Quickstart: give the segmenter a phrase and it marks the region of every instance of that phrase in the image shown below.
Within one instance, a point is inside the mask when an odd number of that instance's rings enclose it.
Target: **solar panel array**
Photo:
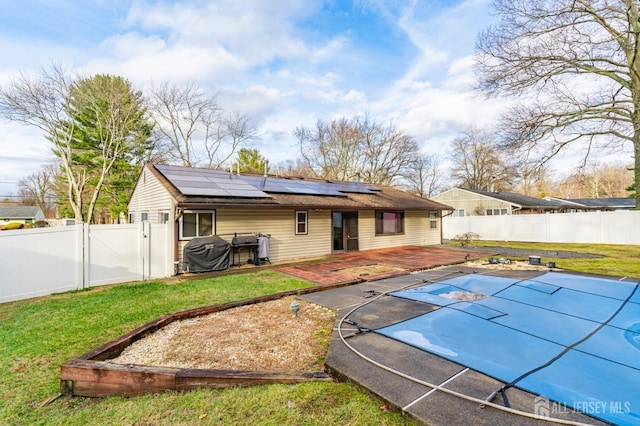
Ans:
[[[240,179],[230,178],[230,174],[226,172],[218,170],[180,167],[174,166],[159,165],[155,167],[184,195],[201,196],[235,197],[252,198],[271,198],[268,194],[256,188],[250,184]]]
[[[174,185],[185,195],[258,198],[269,198],[268,193],[332,196],[345,197],[347,193],[372,194],[380,190],[367,184],[356,182],[322,181],[309,181],[305,180],[254,176],[236,175],[220,170],[181,167],[175,166],[157,165],[156,168]]]

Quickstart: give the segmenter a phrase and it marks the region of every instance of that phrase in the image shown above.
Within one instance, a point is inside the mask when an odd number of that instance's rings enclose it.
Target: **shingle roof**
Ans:
[[[424,210],[451,210],[449,206],[424,198],[416,196],[389,186],[373,184],[359,184],[365,187],[375,188],[370,191],[360,191],[364,193],[346,192],[340,192],[340,196],[330,195],[314,195],[290,192],[286,193],[273,192],[266,187],[260,189],[269,195],[266,197],[219,197],[186,195],[180,191],[176,185],[153,165],[147,165],[149,169],[169,191],[179,204],[195,206],[219,205],[278,207],[331,208],[349,209],[366,208],[402,209],[407,210],[417,209]],[[343,182],[333,182],[315,179],[298,179],[280,178],[269,176],[267,180],[273,180],[279,183],[287,183],[304,180],[306,188],[325,188],[334,183],[336,187],[345,187]],[[253,175],[246,181],[251,182],[255,181],[255,175]],[[346,186],[355,186],[356,182],[350,182]],[[242,179],[242,175],[233,178]]]
[[[555,209],[563,207],[562,203],[555,201],[537,198],[515,193],[507,192],[494,192],[470,189],[464,189],[467,191],[493,198],[497,199],[526,208],[539,209]]]
[[[580,204],[584,206],[596,208],[635,208],[635,199],[631,198],[583,198],[581,199],[566,199],[568,201]]]
[[[30,219],[35,218],[39,211],[41,211],[40,207],[34,206],[10,206],[4,205],[0,207],[0,219]]]

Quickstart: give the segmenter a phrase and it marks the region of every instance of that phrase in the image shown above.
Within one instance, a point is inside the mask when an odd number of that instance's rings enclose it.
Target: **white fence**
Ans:
[[[594,212],[543,214],[533,214],[490,216],[443,217],[443,239],[452,239],[457,235],[467,232],[473,232],[480,235],[480,240],[517,241],[567,243],[629,244],[640,245],[640,211],[622,211],[602,212]]]
[[[145,222],[131,225],[93,225],[81,224],[63,227],[6,231],[0,232],[0,303],[107,284],[165,277],[173,273],[171,230],[167,224],[152,224]]]

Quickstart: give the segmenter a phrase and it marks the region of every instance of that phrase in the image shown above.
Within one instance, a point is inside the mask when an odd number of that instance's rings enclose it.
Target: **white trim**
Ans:
[[[294,214],[294,231],[295,235],[308,235],[308,222],[309,224],[308,215],[308,211],[306,210],[296,210]],[[304,217],[304,221],[299,221],[298,219],[298,215],[303,213]],[[304,231],[300,232],[298,228],[300,224],[304,224]]]
[[[179,222],[179,240],[189,240],[198,237],[214,235],[216,231],[216,210],[215,209],[211,210],[185,210]],[[184,218],[188,214],[196,214],[196,235],[192,236],[184,236],[183,224]],[[200,214],[206,214],[209,213],[212,215],[212,220],[211,233],[207,235],[199,235],[199,220]]]

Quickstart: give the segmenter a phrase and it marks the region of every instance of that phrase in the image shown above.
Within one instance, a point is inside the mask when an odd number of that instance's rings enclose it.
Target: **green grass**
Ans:
[[[414,424],[399,412],[386,412],[380,409],[381,402],[350,385],[341,383],[312,383],[296,385],[277,385],[221,390],[204,389],[185,393],[174,392],[136,397],[96,399],[76,398],[67,401],[59,399],[50,404],[40,407],[45,400],[59,393],[59,371],[62,364],[166,313],[307,287],[311,284],[271,271],[196,280],[170,285],[160,281],[119,285],[66,293],[36,299],[0,304],[0,413],[0,425],[39,425],[132,424],[142,425],[219,424],[398,424]]]
[[[48,405],[39,407],[46,399],[59,393],[59,369],[62,364],[166,313],[307,287],[310,283],[287,277],[276,272],[264,271],[256,274],[251,273],[188,281],[171,285],[160,281],[100,287],[86,291],[70,292],[37,299],[0,304],[0,407],[0,425],[45,425],[126,424],[149,425],[233,424],[303,424],[308,425],[345,424],[414,424],[410,419],[397,412],[381,410],[381,402],[351,385],[342,383],[311,383],[296,385],[277,385],[221,390],[204,389],[185,393],[173,392],[127,398],[114,397],[103,399],[74,398],[68,401],[59,399]],[[474,241],[471,246],[494,245],[522,248],[587,252],[605,256],[598,259],[565,259],[543,258],[542,262],[555,261],[560,268],[583,272],[640,278],[640,246],[529,243]]]
[[[558,251],[570,251],[603,255],[601,258],[542,258],[543,264],[553,260],[559,268],[581,272],[615,276],[620,277],[640,278],[640,246],[636,245],[577,244],[539,243],[492,241],[473,241],[468,248],[472,250],[474,246],[505,246],[517,248],[534,249]],[[454,243],[450,245],[460,245]]]

